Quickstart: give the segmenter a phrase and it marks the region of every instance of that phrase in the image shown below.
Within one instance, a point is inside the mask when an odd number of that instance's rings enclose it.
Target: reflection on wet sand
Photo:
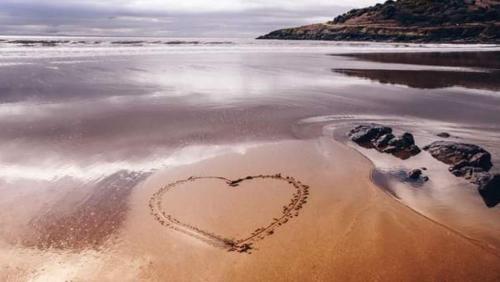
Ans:
[[[413,88],[426,89],[432,89],[454,87],[454,86],[475,89],[482,89],[496,91],[500,91],[500,72],[496,71],[486,72],[469,72],[447,71],[417,70],[407,70],[367,69],[333,69],[334,72],[346,75],[352,77],[356,77],[363,78],[378,82],[385,84],[395,84],[408,86]]]
[[[363,78],[386,84],[398,84],[420,89],[432,89],[445,88],[457,86],[472,89],[483,89],[497,92],[500,88],[500,52],[492,51],[494,52],[452,52],[448,53],[436,52],[406,53],[366,53],[335,55],[342,57],[353,58],[357,60],[380,63],[377,68],[362,67],[358,68],[336,68],[331,71],[341,74],[351,77]],[[407,69],[412,66],[426,66],[430,69]],[[451,70],[443,69],[432,69],[435,67],[454,67],[459,68]]]
[[[30,233],[30,238],[25,239],[23,243],[28,247],[33,246],[42,249],[54,248],[61,249],[81,250],[91,248],[99,248],[114,233],[119,229],[127,214],[129,197],[132,189],[150,174],[125,171],[120,171],[97,181],[87,184],[79,189],[85,189],[84,197],[78,197],[78,193],[68,193],[64,198],[52,203],[48,210],[43,210],[31,220],[30,225],[33,229]]]
[[[367,53],[359,53],[345,54],[341,56],[350,57],[365,61],[369,61],[381,63],[406,64],[411,65],[445,66],[494,69],[500,69],[500,52],[496,51],[475,52],[471,51],[472,52],[422,52],[414,53],[400,52],[396,53],[392,52],[379,53],[375,52]]]

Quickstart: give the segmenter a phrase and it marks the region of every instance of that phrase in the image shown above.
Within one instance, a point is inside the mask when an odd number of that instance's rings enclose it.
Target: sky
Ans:
[[[381,1],[370,0],[249,0],[61,0],[0,0],[0,35],[82,35],[115,36],[156,36],[179,37],[253,37],[280,28],[327,21],[350,9],[374,4]]]

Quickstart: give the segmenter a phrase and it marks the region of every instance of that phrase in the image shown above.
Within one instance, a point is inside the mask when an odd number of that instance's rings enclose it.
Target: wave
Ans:
[[[14,39],[10,40],[4,39],[0,39],[0,46],[39,47],[56,47],[61,46],[65,47],[72,46],[144,46],[180,45],[230,45],[235,43],[231,41],[206,41],[194,40],[196,41],[188,40],[57,40],[19,39]]]

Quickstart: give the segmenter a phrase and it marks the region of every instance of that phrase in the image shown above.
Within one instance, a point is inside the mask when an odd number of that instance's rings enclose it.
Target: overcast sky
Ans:
[[[259,0],[71,0],[0,0],[0,34],[9,35],[23,34],[28,35],[106,35],[129,36],[216,37],[253,37],[278,28],[326,21],[352,8],[375,4],[382,1],[369,0]]]

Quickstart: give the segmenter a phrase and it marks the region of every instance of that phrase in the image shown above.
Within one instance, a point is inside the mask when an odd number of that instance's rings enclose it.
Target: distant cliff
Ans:
[[[500,43],[500,0],[402,0],[394,1],[390,0],[385,3],[366,8],[352,10],[328,22],[293,28],[280,29],[263,36],[258,37],[258,39],[323,40],[370,41],[419,42],[482,43]]]

